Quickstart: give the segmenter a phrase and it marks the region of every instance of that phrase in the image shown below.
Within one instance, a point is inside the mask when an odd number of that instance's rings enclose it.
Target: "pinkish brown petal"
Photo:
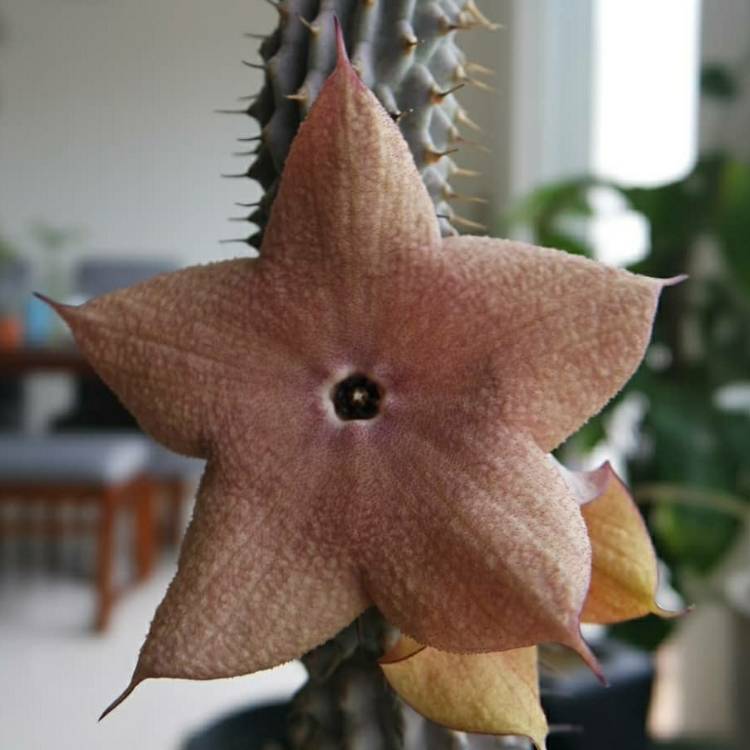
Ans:
[[[194,267],[160,276],[130,288],[100,297],[78,307],[53,304],[69,325],[80,349],[103,379],[111,387],[147,432],[177,452],[206,457],[210,445],[219,439],[238,399],[248,401],[262,393],[276,394],[289,373],[286,363],[288,343],[274,314],[270,290],[258,278],[258,261],[245,259]]]
[[[486,238],[465,237],[444,239],[444,246],[466,277],[465,313],[478,345],[485,347],[491,363],[491,376],[501,400],[497,416],[510,428],[532,435],[542,450],[551,451],[596,413],[621,389],[642,360],[650,335],[659,293],[666,282],[636,275],[562,252],[509,241]]]
[[[336,526],[336,515],[326,508],[328,488],[333,479],[325,462],[311,460],[303,453],[278,455],[266,448],[258,448],[254,458],[256,472],[236,475],[234,466],[212,458],[201,485],[195,513],[182,548],[178,571],[158,609],[141,652],[132,683],[113,708],[144,679],[164,677],[202,679],[236,676],[272,667],[298,657],[343,629],[368,606],[356,568],[340,540],[342,530]]]
[[[261,254],[297,270],[299,274],[320,273],[330,283],[341,287],[342,299],[347,288],[358,289],[358,296],[366,296],[371,280],[386,273],[395,275],[408,270],[409,255],[437,250],[440,239],[435,211],[404,138],[388,113],[358,77],[347,58],[341,41],[337,68],[327,80],[293,142],[282,175],[279,193],[274,203]]]
[[[530,439],[495,428],[492,432],[454,430],[439,415],[428,415],[402,438],[396,431],[382,448],[388,459],[369,471],[376,485],[378,501],[372,506],[365,497],[351,510],[358,515],[350,539],[359,556],[368,593],[385,616],[405,634],[426,645],[452,652],[500,651],[554,640],[576,649],[595,666],[579,633],[579,615],[590,580],[590,551],[588,538],[578,506],[555,467]]]
[[[396,646],[402,652],[415,654],[407,658],[381,663],[385,676],[392,687],[406,703],[431,721],[462,732],[502,735],[526,736],[533,740],[537,750],[543,750],[548,730],[546,719],[540,706],[536,648],[526,648],[487,654],[454,654],[422,647],[406,638],[407,643]]]

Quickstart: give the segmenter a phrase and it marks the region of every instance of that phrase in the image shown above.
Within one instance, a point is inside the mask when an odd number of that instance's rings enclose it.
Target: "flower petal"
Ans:
[[[285,461],[276,465],[277,457],[261,450],[255,457],[258,475],[232,479],[233,469],[212,458],[203,479],[194,515],[182,548],[178,571],[156,613],[129,688],[106,712],[118,705],[142,680],[161,677],[207,679],[241,675],[272,667],[298,657],[338,633],[368,607],[356,568],[339,542],[341,532],[322,509],[327,485],[331,479],[324,468],[302,457],[284,456]]]
[[[444,247],[463,265],[467,290],[465,307],[471,336],[491,354],[495,380],[503,398],[498,414],[505,424],[532,435],[542,449],[550,452],[598,411],[623,387],[642,360],[650,335],[659,293],[666,282],[632,274],[562,252],[508,241],[487,238],[463,237],[444,239]]]
[[[94,299],[79,307],[52,304],[70,327],[82,352],[147,432],[177,452],[205,457],[231,414],[237,393],[250,394],[276,388],[285,370],[280,339],[268,311],[272,301],[258,278],[258,261],[244,259],[193,267],[161,276],[135,286]]]
[[[386,652],[378,661],[382,665],[393,664],[408,659],[426,648],[427,648],[416,641],[406,636],[401,635],[395,643]]]
[[[429,415],[427,425],[412,424],[412,431],[402,436],[393,433],[383,449],[385,458],[370,481],[377,486],[382,501],[356,504],[351,510],[356,516],[350,536],[361,562],[368,592],[388,621],[419,642],[445,651],[463,652],[497,651],[555,641],[576,649],[596,669],[595,663],[579,634],[579,614],[589,584],[590,554],[588,538],[578,506],[558,472],[530,439],[493,429],[491,434],[451,432],[439,415]]]
[[[524,736],[529,737],[539,750],[544,750],[548,726],[540,704],[537,665],[537,649],[532,647],[495,653],[481,654],[454,654],[426,648],[407,659],[381,665],[388,682],[404,701],[422,715],[434,722],[463,732]]]
[[[396,269],[405,257],[417,250],[439,247],[440,236],[435,210],[417,170],[407,144],[391,117],[359,78],[349,62],[340,37],[337,66],[324,85],[293,142],[284,169],[261,250],[261,255],[299,269],[301,274],[320,269],[330,281],[364,283],[363,275],[375,274],[387,267]]]
[[[647,528],[639,511],[626,487],[609,465],[605,464],[600,470],[588,473],[606,477],[608,481],[599,496],[583,504],[581,508],[591,541],[592,551],[592,572],[591,583],[581,616],[582,622],[610,624],[640,617],[651,613],[669,617],[676,615],[660,608],[655,599],[658,583],[657,558]]]

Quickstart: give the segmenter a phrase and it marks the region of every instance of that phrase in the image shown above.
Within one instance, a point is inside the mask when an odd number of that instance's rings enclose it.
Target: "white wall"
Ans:
[[[701,114],[701,140],[703,148],[727,147],[734,153],[745,159],[750,159],[750,70],[750,2],[746,0],[708,0],[704,4],[702,45],[702,55],[704,62],[725,65],[736,74],[740,90],[738,100],[732,103],[729,108],[716,102],[704,102]]]
[[[519,198],[547,182],[587,173],[591,168],[592,82],[592,16],[593,0],[514,0],[511,33],[514,66],[512,73],[513,90],[512,127],[511,192],[514,198]]]
[[[261,0],[0,0],[0,15],[5,32],[0,45],[0,233],[28,246],[28,225],[39,218],[52,225],[80,227],[88,231],[82,252],[175,254],[186,260],[206,260],[246,252],[242,245],[219,246],[218,239],[249,234],[253,227],[227,223],[227,217],[239,213],[232,203],[255,198],[257,188],[249,181],[222,180],[219,173],[243,171],[250,161],[230,158],[237,136],[254,132],[249,118],[215,115],[214,108],[242,106],[235,98],[258,90],[261,74],[240,64],[242,59],[253,59],[258,42],[242,37],[244,31],[268,31],[276,24],[276,11]],[[507,88],[499,77],[496,95],[466,89],[461,95],[502,162],[506,146],[496,142],[495,134],[506,132],[495,121],[509,109]],[[464,36],[476,61],[491,65],[497,49],[509,49],[509,33],[475,31]],[[495,205],[495,175],[506,173],[499,166],[480,180],[456,186],[471,194],[489,195]],[[486,164],[487,156],[468,147],[461,161],[468,166]],[[508,3],[485,0],[483,7],[493,16]],[[478,207],[466,206],[458,210],[477,219]]]
[[[0,233],[25,243],[29,224],[38,218],[54,225],[83,227],[87,232],[86,245],[95,251],[173,254],[189,259],[211,259],[241,250],[241,246],[219,247],[218,238],[235,236],[238,229],[225,221],[234,212],[233,201],[252,199],[255,189],[249,181],[222,180],[219,173],[243,171],[249,161],[230,157],[236,137],[252,131],[249,118],[217,115],[213,109],[235,105],[236,96],[257,91],[260,74],[241,65],[241,59],[254,59],[257,42],[242,37],[242,31],[266,31],[275,24],[275,10],[261,0],[0,0],[3,34],[0,44]]]

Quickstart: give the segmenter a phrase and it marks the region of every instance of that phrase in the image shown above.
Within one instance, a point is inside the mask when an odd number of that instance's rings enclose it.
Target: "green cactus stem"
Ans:
[[[243,112],[260,124],[260,135],[245,140],[256,145],[247,153],[255,158],[244,175],[259,182],[265,194],[247,217],[241,217],[259,228],[244,241],[259,249],[288,150],[298,128],[335,64],[334,15],[341,22],[350,58],[362,78],[399,125],[433,201],[444,235],[455,234],[457,228],[478,226],[456,214],[449,202],[458,196],[452,181],[475,174],[460,168],[452,156],[464,140],[463,131],[477,128],[454,94],[465,84],[483,85],[476,77],[488,72],[480,66],[469,63],[457,44],[457,34],[464,30],[496,27],[481,14],[473,0],[285,0],[275,3],[280,22],[274,32],[262,40],[259,51],[261,62],[245,63],[264,72],[264,85]]]

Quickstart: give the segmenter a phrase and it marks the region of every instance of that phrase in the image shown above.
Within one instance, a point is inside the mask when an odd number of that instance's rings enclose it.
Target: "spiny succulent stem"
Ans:
[[[266,36],[252,32],[246,36],[261,40],[257,62],[245,61],[245,66],[264,71],[264,82],[260,95],[241,99],[247,110],[225,110],[229,114],[246,114],[258,120],[264,137],[258,139],[258,151],[237,153],[258,158],[243,176],[258,180],[267,194],[256,222],[262,235],[293,137],[315,100],[323,82],[332,71],[335,60],[334,49],[323,48],[333,40],[329,31],[334,11],[343,24],[344,43],[350,59],[364,82],[377,96],[405,135],[419,170],[432,180],[448,182],[454,175],[471,176],[470,170],[456,172],[452,159],[442,159],[465,141],[458,128],[482,132],[457,103],[455,96],[465,84],[488,89],[481,79],[492,74],[489,68],[468,61],[458,47],[459,30],[496,27],[477,8],[474,0],[267,0],[280,13],[276,31]],[[456,233],[448,217],[441,221],[442,234]],[[430,192],[437,205],[444,200],[439,190]],[[466,144],[481,149],[477,143]]]

